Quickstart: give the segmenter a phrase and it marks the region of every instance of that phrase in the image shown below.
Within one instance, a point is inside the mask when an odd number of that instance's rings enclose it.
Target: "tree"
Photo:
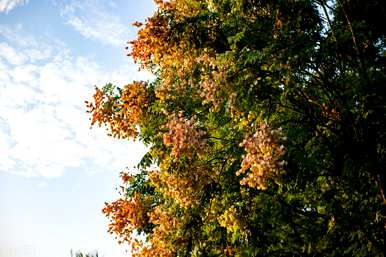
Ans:
[[[94,251],[92,254],[92,252],[85,254],[87,253],[82,253],[81,251],[77,251],[76,253],[75,251],[75,257],[99,257],[98,251]],[[71,249],[71,257],[73,257],[73,252]]]
[[[138,165],[140,173],[134,175],[127,172],[120,173],[123,181],[121,198],[105,206],[103,212],[110,220],[109,230],[122,242],[129,243],[134,256],[384,256],[386,232],[385,168],[386,164],[386,75],[385,68],[386,4],[382,1],[345,0],[325,1],[190,0],[157,1],[158,9],[145,23],[134,23],[140,27],[137,39],[131,42],[130,56],[144,69],[150,70],[157,78],[150,82],[137,81],[120,88],[109,84],[101,89],[97,88],[93,101],[87,103],[93,124],[108,125],[109,135],[124,139],[138,139],[151,148]]]

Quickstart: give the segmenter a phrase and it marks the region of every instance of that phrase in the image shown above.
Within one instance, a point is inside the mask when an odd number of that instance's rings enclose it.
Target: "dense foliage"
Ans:
[[[123,172],[122,198],[107,204],[103,211],[110,220],[109,230],[122,242],[129,243],[135,256],[384,256],[386,231],[386,172],[386,2],[358,0],[281,0],[277,1],[253,0],[157,0],[158,10],[143,23],[136,22],[139,29],[138,37],[130,43],[130,56],[144,69],[150,70],[157,78],[150,82],[134,82],[121,88],[108,85],[96,91],[93,102],[87,102],[93,124],[107,124],[110,135],[124,139],[139,139],[150,148],[138,166],[140,173],[134,174]]]

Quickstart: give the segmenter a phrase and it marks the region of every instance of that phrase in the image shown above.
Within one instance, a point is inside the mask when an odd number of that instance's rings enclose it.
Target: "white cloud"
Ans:
[[[15,162],[11,157],[9,153],[9,150],[11,146],[11,140],[9,136],[7,134],[0,130],[0,161],[1,165],[0,167],[2,167],[5,169],[11,170],[16,164]]]
[[[127,165],[133,166],[146,151],[140,143],[131,143],[119,141],[107,137],[104,128],[90,130],[89,116],[85,111],[84,101],[91,98],[94,85],[101,85],[111,81],[122,85],[133,79],[148,78],[148,74],[137,74],[135,66],[129,66],[119,69],[113,73],[106,73],[92,60],[82,57],[73,57],[65,47],[52,47],[38,62],[30,56],[30,52],[42,53],[49,43],[43,41],[41,45],[17,46],[2,42],[0,46],[0,171],[8,172],[25,176],[59,177],[67,170],[75,168],[83,170],[91,174],[99,171],[124,169]]]
[[[15,62],[12,64],[19,64],[17,62],[24,62],[27,60],[34,63],[47,60],[48,58],[52,58],[54,52],[58,53],[62,51],[65,52],[66,50],[63,42],[50,38],[47,42],[47,38],[41,36],[38,38],[33,37],[25,33],[24,29],[22,24],[18,24],[11,26],[5,26],[0,24],[0,35],[9,43],[0,42],[0,56],[9,59],[9,62]],[[19,47],[22,49],[30,48],[28,51],[18,52],[15,47]]]
[[[26,4],[30,1],[28,0],[0,0],[0,13],[3,12],[7,13],[16,7],[19,6]]]
[[[20,65],[26,62],[28,57],[24,54],[18,52],[8,45],[9,44],[4,43],[0,43],[0,56],[9,63],[13,65]]]
[[[71,26],[86,38],[97,40],[104,44],[109,44],[115,46],[120,46],[124,45],[128,38],[130,28],[129,24],[124,24],[110,9],[115,7],[113,2],[108,3],[108,1],[90,0],[74,0],[69,3],[61,4],[61,15],[66,19],[66,23]]]

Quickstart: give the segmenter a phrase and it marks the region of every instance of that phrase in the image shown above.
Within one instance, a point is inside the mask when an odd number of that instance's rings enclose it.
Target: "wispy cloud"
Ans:
[[[30,1],[28,0],[0,0],[0,13],[3,12],[7,13],[16,7],[19,6],[26,4]]]
[[[52,56],[54,51],[58,52],[61,50],[62,52],[65,48],[64,43],[58,40],[50,38],[49,42],[44,37],[37,38],[30,35],[25,32],[23,25],[19,23],[12,26],[8,26],[0,25],[0,36],[4,38],[3,44],[5,44],[5,40],[9,44],[15,47],[20,47],[23,49],[29,48],[29,51],[23,51],[28,57],[32,62],[37,61],[43,61]],[[10,48],[8,51],[12,51]],[[20,53],[16,53],[20,55]]]
[[[107,4],[111,1],[87,0],[74,0],[72,1],[58,4],[61,9],[61,15],[66,19],[66,23],[72,27],[86,38],[97,40],[102,43],[116,46],[120,46],[124,45],[128,38],[130,28],[127,24],[123,23],[119,17],[115,15],[111,10],[115,8],[113,2]]]
[[[32,40],[31,46],[12,43],[8,40],[0,43],[0,170],[27,176],[59,177],[67,169],[80,168],[91,173],[102,170],[122,169],[127,165],[133,165],[143,155],[145,148],[138,143],[119,142],[107,137],[103,129],[90,130],[88,116],[85,112],[84,101],[91,97],[94,85],[101,85],[110,81],[123,84],[134,78],[142,78],[136,72],[136,68],[129,66],[119,69],[113,73],[106,73],[92,60],[82,57],[74,57],[70,51],[61,45],[47,40],[39,39],[40,45],[34,45]]]

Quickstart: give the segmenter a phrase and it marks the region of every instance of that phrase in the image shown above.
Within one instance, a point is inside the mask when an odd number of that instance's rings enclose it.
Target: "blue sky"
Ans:
[[[70,249],[87,251],[98,250],[101,256],[110,257],[128,256],[107,231],[107,220],[101,213],[104,202],[113,200],[119,196],[115,189],[119,184],[118,173],[127,167],[131,168],[139,161],[146,149],[139,142],[118,141],[107,136],[103,128],[90,130],[88,116],[85,112],[84,101],[91,98],[94,86],[112,82],[121,86],[133,80],[150,79],[150,74],[140,71],[126,55],[124,48],[127,41],[135,37],[136,29],[129,25],[135,21],[142,21],[153,13],[155,8],[152,0],[0,0],[0,257],[70,257]]]

